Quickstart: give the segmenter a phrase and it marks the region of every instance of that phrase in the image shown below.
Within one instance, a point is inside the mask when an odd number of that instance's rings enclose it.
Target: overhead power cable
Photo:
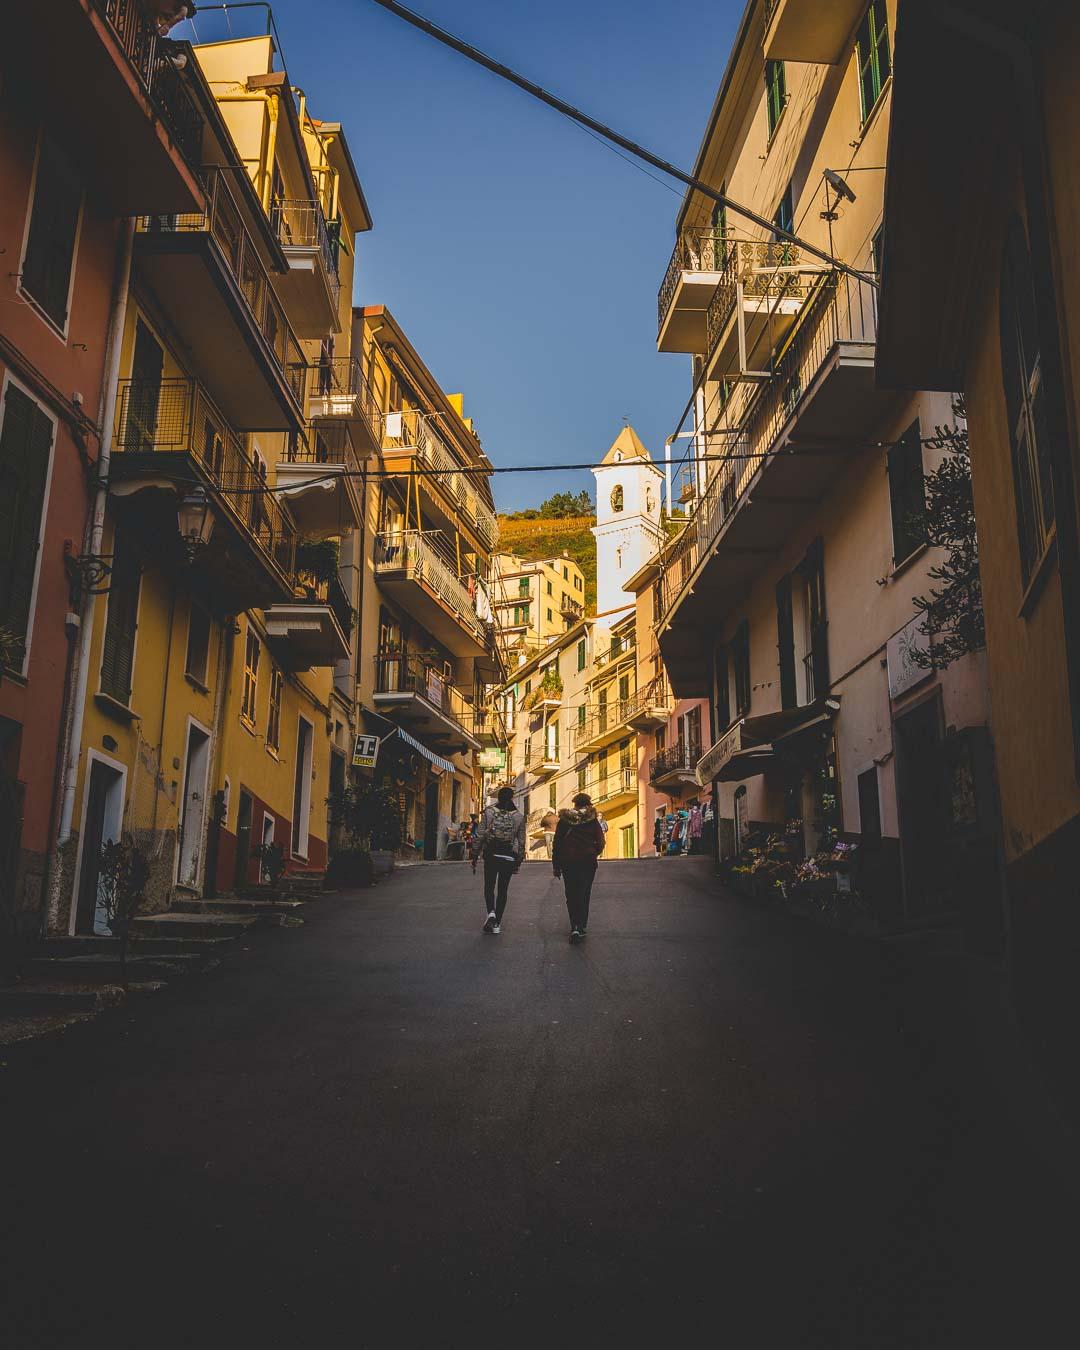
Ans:
[[[833,268],[876,287],[878,283],[876,278],[839,260],[829,252],[782,227],[691,174],[658,156],[471,45],[458,38],[395,0],[372,0],[378,5],[419,30],[529,94],[575,122],[655,168],[681,182],[716,203],[763,229],[775,239],[790,242]]]

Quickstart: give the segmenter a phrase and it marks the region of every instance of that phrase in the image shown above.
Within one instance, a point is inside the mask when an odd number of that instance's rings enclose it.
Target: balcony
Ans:
[[[196,485],[206,488],[216,520],[210,541],[197,551],[191,572],[193,579],[207,586],[225,613],[290,601],[293,596],[295,528],[289,515],[265,486],[264,469],[252,460],[239,437],[198,381],[187,379],[152,382],[127,379],[119,382],[109,496],[170,562],[186,562],[176,520],[177,499]]]
[[[472,716],[473,734],[483,747],[505,747],[508,740],[507,728],[501,711],[496,705],[489,705],[474,706]]]
[[[546,832],[541,821],[554,809],[549,806],[541,808],[535,808],[530,811],[527,818],[526,827],[528,836],[533,839],[544,839]]]
[[[341,286],[338,271],[338,250],[328,231],[321,204],[317,200],[279,199],[272,201],[270,213],[271,225],[289,264],[289,272],[280,285],[280,291],[300,338],[317,339],[341,330],[340,301]]]
[[[491,551],[498,538],[497,520],[494,512],[480,496],[473,480],[477,475],[465,471],[435,429],[431,420],[413,409],[386,414],[382,444],[383,454],[388,468],[410,469],[415,461],[431,472],[428,481],[431,502],[449,529],[464,527],[473,534],[484,552]]]
[[[579,753],[588,753],[602,748],[624,738],[629,734],[628,713],[633,700],[633,696],[600,706],[576,728],[575,747]]]
[[[64,140],[78,159],[87,182],[93,185],[95,204],[107,214],[122,216],[142,211],[190,211],[201,205],[202,193],[197,174],[202,158],[203,117],[183,75],[170,58],[177,45],[157,37],[137,0],[36,0],[4,6],[3,49],[12,56],[4,75],[8,96],[15,98],[18,81],[48,108],[50,124],[63,129]]]
[[[440,747],[452,754],[455,745],[463,749],[480,749],[480,741],[472,732],[474,709],[454,684],[446,678],[445,673],[417,655],[402,651],[383,651],[376,656],[376,675],[374,701],[378,709],[393,709],[395,718],[408,728],[421,734],[428,741],[453,743]]]
[[[276,483],[289,507],[299,530],[306,536],[316,539],[338,537],[363,525],[363,500],[359,469],[347,430],[342,426],[332,424],[312,425],[304,432],[295,432],[290,435],[285,459],[278,462],[276,469]]]
[[[316,667],[331,667],[349,656],[349,637],[353,621],[353,610],[338,578],[321,582],[313,577],[299,574],[292,602],[271,606],[264,613],[267,635],[280,665],[289,671],[301,671]]]
[[[482,660],[491,658],[488,629],[476,610],[475,597],[457,575],[443,548],[446,542],[437,532],[411,530],[377,535],[375,539],[375,571],[380,586],[393,596],[449,651],[457,657]]]
[[[708,696],[707,649],[710,634],[751,586],[779,547],[806,516],[816,511],[853,451],[865,445],[897,404],[897,395],[875,387],[876,292],[866,282],[830,271],[820,278],[789,339],[774,362],[771,378],[753,390],[737,424],[706,437],[708,454],[721,457],[692,520],[667,559],[661,585],[661,617],[657,633],[673,692],[679,697]]]
[[[593,780],[589,791],[597,808],[613,811],[629,805],[638,799],[638,780],[636,770],[631,767],[620,767],[609,772],[606,776]]]
[[[719,380],[740,377],[767,378],[772,355],[783,343],[824,270],[820,263],[809,263],[798,246],[770,240],[728,240],[723,271],[706,311],[706,368],[710,379]]]
[[[566,620],[570,627],[584,616],[584,605],[573,599],[564,592],[560,607],[560,613]]]
[[[627,726],[636,731],[648,731],[666,724],[674,708],[674,699],[666,679],[662,676],[657,676],[634,694],[629,701],[626,714]]]
[[[765,59],[831,65],[839,64],[851,51],[855,29],[866,10],[865,0],[767,0],[765,24],[764,51]]]
[[[375,400],[358,360],[352,357],[323,359],[309,370],[309,418],[315,427],[343,426],[349,434],[357,459],[363,461],[378,453],[381,447],[381,417]]]
[[[215,394],[231,424],[242,430],[292,430],[301,424],[305,379],[304,356],[222,171],[205,171],[206,211],[184,214],[140,216],[137,223],[136,252],[139,269],[189,355],[196,374]]]
[[[649,761],[649,780],[655,788],[670,791],[680,791],[685,786],[691,784],[697,787],[696,767],[702,753],[700,744],[679,740]]]
[[[540,780],[558,772],[561,765],[560,747],[557,741],[551,741],[542,733],[534,742],[526,759],[525,770]]]
[[[657,346],[659,351],[704,354],[706,347],[706,312],[723,272],[728,247],[724,235],[715,228],[683,232],[677,241],[658,295],[658,329]]]
[[[612,641],[608,646],[597,651],[594,657],[594,668],[599,671],[612,668],[625,658],[631,657],[636,650],[636,637],[629,636]]]

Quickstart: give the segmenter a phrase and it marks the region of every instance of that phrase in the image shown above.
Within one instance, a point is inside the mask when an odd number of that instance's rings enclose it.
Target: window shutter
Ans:
[[[53,425],[33,400],[9,383],[3,410],[3,426],[0,435],[0,623],[25,641],[29,623],[53,430]]]
[[[730,710],[728,647],[724,644],[718,644],[715,651],[716,708],[717,726],[717,735],[722,734],[731,723]]]
[[[74,168],[63,153],[46,135],[41,140],[27,248],[22,268],[22,287],[61,329],[68,317],[67,305],[82,189]]]
[[[895,563],[900,563],[926,541],[925,520],[925,496],[920,427],[917,419],[888,451],[887,460]]]
[[[140,582],[140,568],[139,561],[125,535],[117,534],[114,539],[114,554],[110,579],[108,609],[104,638],[101,677],[102,691],[126,704],[130,698],[132,684],[133,660]]]
[[[803,572],[807,580],[810,612],[809,618],[810,636],[814,675],[814,693],[816,698],[824,695],[829,689],[830,679],[827,638],[827,621],[823,553],[823,541],[820,537],[811,544],[802,566]]]
[[[781,706],[785,709],[796,706],[797,700],[792,595],[792,583],[790,574],[785,576],[777,583],[776,592],[778,650],[781,696]]]

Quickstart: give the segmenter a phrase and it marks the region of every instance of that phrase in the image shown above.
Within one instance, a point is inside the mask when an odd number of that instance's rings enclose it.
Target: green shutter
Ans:
[[[141,574],[139,560],[126,536],[119,533],[115,536],[101,672],[101,690],[125,704],[131,699],[133,660]]]
[[[777,637],[780,679],[781,705],[784,710],[796,706],[797,702],[791,575],[785,575],[776,585]]]
[[[731,723],[730,708],[728,650],[726,644],[720,643],[715,650],[716,713],[717,727],[717,735],[722,734]]]
[[[76,172],[63,153],[47,136],[43,136],[39,152],[29,233],[21,278],[22,287],[61,329],[66,324],[68,299],[82,191]]]
[[[2,430],[0,434],[0,623],[24,641],[28,631],[54,425],[34,401],[10,383],[4,401]]]

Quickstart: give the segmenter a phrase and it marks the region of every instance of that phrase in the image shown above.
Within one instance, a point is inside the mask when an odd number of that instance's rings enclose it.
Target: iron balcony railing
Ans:
[[[435,539],[438,533],[410,530],[377,534],[375,541],[375,567],[377,573],[404,572],[413,580],[438,599],[452,612],[461,626],[471,633],[478,643],[488,646],[487,627],[475,609],[475,599],[439,551]]]
[[[505,720],[500,709],[494,705],[485,705],[473,708],[473,722],[474,732],[477,736],[490,735],[500,744],[505,744],[507,737],[507,730]]]
[[[473,482],[473,474],[463,472],[462,467],[433,426],[431,420],[416,410],[403,410],[386,415],[383,442],[384,449],[390,452],[408,452],[414,454],[421,464],[433,471],[433,481],[470,520],[483,544],[490,549],[498,539],[498,527],[495,513],[480,497]]]
[[[202,114],[169,56],[174,44],[158,37],[145,12],[140,0],[92,0],[95,9],[107,20],[128,60],[156,107],[170,134],[189,164],[196,167],[200,164],[203,122]]]
[[[800,247],[782,241],[733,239],[726,241],[719,282],[708,307],[706,317],[706,349],[710,356],[726,330],[740,293],[744,299],[763,302],[765,306],[787,299],[807,299],[821,273],[821,266],[807,262]]]
[[[627,700],[627,719],[635,717],[645,710],[655,708],[665,708],[673,706],[673,699],[668,681],[664,675],[655,676]]]
[[[289,433],[286,451],[287,462],[333,465],[343,465],[348,472],[359,472],[354,450],[347,428],[342,424],[326,423],[310,423],[304,431],[294,431]]]
[[[469,735],[473,717],[473,709],[456,685],[446,677],[445,672],[417,654],[404,651],[389,651],[384,649],[375,656],[376,676],[375,691],[379,693],[409,694],[418,696],[454,723],[465,734]]]
[[[661,622],[665,622],[680,598],[701,557],[707,556],[762,465],[776,451],[790,421],[797,416],[819,372],[840,343],[860,345],[871,351],[877,339],[877,292],[868,282],[832,270],[820,275],[789,338],[773,360],[771,377],[755,389],[748,401],[732,413],[734,399],[725,412],[732,424],[720,426],[703,437],[713,472],[702,493],[694,516],[665,562],[661,588]]]
[[[201,385],[193,379],[146,381],[131,379],[119,381],[114,449],[120,453],[173,452],[191,455],[221,491],[223,503],[233,518],[284,576],[293,577],[296,535],[292,520],[266,486],[265,467],[251,458],[238,434],[230,426]]]
[[[614,642],[596,653],[594,659],[594,667],[601,669],[620,660],[633,652],[636,646],[636,637],[627,637]]]
[[[246,228],[224,172],[207,168],[202,175],[207,205],[205,212],[138,217],[137,227],[140,232],[150,234],[206,234],[214,240],[244,297],[253,320],[262,333],[271,352],[274,363],[286,381],[299,407],[303,406],[306,371],[303,352],[283,308],[274,291],[265,267]]]
[[[335,576],[326,580],[322,580],[300,570],[297,574],[294,590],[296,599],[314,604],[325,605],[331,609],[343,634],[348,637],[351,633],[355,617],[355,612],[340,580]]]
[[[526,771],[534,773],[543,771],[553,767],[557,768],[561,763],[560,746],[558,741],[548,741],[545,736],[541,735],[533,738],[526,761]]]
[[[626,728],[629,711],[633,701],[633,695],[600,706],[580,724],[576,727],[576,745],[580,747],[590,744],[600,737],[619,732]]]
[[[271,203],[270,218],[276,236],[286,252],[292,249],[312,250],[317,248],[321,256],[326,274],[336,301],[340,292],[338,249],[328,230],[321,203],[315,200],[277,198]]]
[[[606,776],[596,778],[590,785],[590,794],[595,805],[601,805],[619,796],[632,792],[637,793],[637,774],[634,768],[626,766],[610,770]]]
[[[700,743],[695,741],[685,741],[681,738],[672,745],[668,747],[649,761],[649,779],[654,782],[672,772],[680,772],[689,773],[694,771],[702,754]]]
[[[563,616],[576,620],[582,617],[584,613],[584,605],[565,594],[560,606],[560,611]]]
[[[310,414],[313,420],[333,422],[361,418],[366,422],[374,444],[379,445],[381,433],[381,416],[376,400],[358,359],[354,357],[326,357],[311,366],[308,387],[310,395]]]
[[[663,328],[683,272],[719,272],[723,270],[730,245],[725,233],[717,227],[684,231],[677,240],[658,294],[658,328]]]

